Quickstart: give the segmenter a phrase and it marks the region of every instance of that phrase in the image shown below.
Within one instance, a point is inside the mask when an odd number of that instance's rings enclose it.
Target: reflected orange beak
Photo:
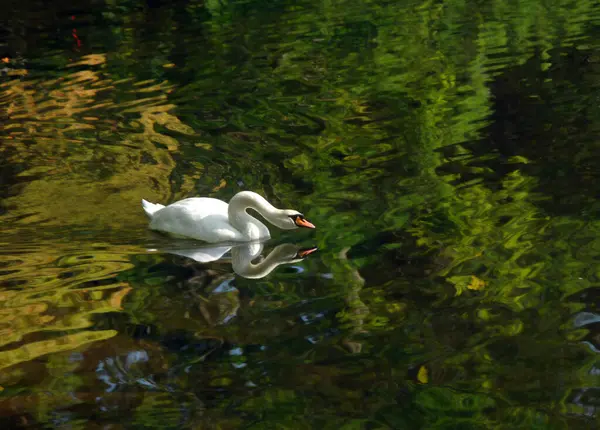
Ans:
[[[319,249],[316,247],[312,247],[314,248],[308,248],[300,250],[297,253],[297,258],[304,258],[309,255],[317,251]]]
[[[295,224],[300,227],[310,228],[312,229],[316,228],[314,225],[307,220],[306,219],[302,219],[299,217],[298,216],[295,220]]]

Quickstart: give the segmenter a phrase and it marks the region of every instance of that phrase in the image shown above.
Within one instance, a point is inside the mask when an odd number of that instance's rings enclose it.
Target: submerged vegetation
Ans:
[[[600,251],[600,180],[600,2],[594,0],[397,2],[237,1],[93,1],[69,9],[63,4],[15,4],[0,23],[0,153],[2,248],[0,255],[0,424],[85,427],[87,420],[136,428],[542,428],[590,428],[598,424],[598,278]],[[259,192],[279,207],[299,207],[319,227],[315,235],[279,233],[272,245],[286,241],[318,247],[320,251],[296,266],[280,267],[261,280],[238,277],[220,261],[203,267],[183,258],[148,251],[166,240],[149,234],[139,204],[141,197],[164,203],[197,194],[227,199],[243,188]]]

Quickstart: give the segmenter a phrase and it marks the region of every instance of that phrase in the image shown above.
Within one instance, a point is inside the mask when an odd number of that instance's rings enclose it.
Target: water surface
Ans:
[[[592,428],[598,425],[600,226],[600,4],[597,0],[567,1],[327,2],[303,1],[86,1],[75,7],[68,2],[13,2],[0,19],[0,418],[2,428],[146,428],[383,429]],[[206,249],[149,232],[140,204],[142,198],[165,204],[188,196],[206,195],[227,200],[244,188],[258,192],[278,207],[299,209],[318,227],[316,231],[273,231],[273,239],[259,248]],[[224,251],[224,259],[201,263],[189,257]],[[280,264],[258,277],[255,266],[276,260]],[[299,259],[293,250],[319,248]]]

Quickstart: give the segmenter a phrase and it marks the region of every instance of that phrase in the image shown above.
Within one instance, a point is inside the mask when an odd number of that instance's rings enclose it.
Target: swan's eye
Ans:
[[[302,214],[296,214],[294,215],[290,215],[290,217],[297,226],[302,227],[311,228],[315,228],[315,226],[307,220],[306,220]]]

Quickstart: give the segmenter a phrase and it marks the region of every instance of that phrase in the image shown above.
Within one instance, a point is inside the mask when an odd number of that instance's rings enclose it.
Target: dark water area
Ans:
[[[6,1],[0,23],[0,428],[81,429],[557,429],[598,427],[600,420],[600,4],[599,0],[394,2],[242,1],[120,1],[46,2]],[[217,247],[149,232],[140,199],[167,204],[190,196],[209,196],[228,201],[240,190],[254,190],[278,207],[301,210],[318,229],[288,232],[272,227],[269,242]]]

